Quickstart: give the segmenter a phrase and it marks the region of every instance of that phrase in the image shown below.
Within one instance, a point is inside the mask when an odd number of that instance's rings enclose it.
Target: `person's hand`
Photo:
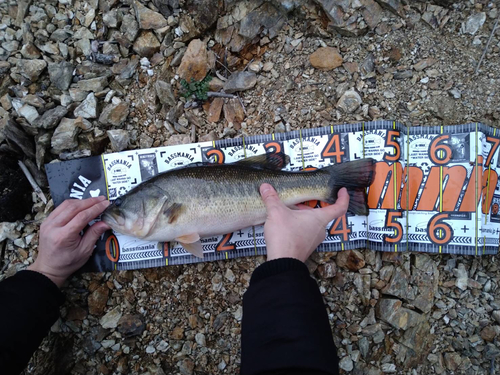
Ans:
[[[91,221],[104,211],[108,207],[109,203],[104,196],[82,200],[72,199],[65,201],[50,214],[41,225],[39,238],[38,255],[36,261],[27,269],[42,273],[54,282],[60,288],[69,276],[84,265],[91,255],[97,240],[109,227],[103,222],[98,222],[91,226],[82,237],[80,233],[87,225]]]
[[[299,210],[294,210],[287,207],[280,199],[274,188],[268,184],[263,184],[259,189],[267,211],[267,218],[264,227],[264,233],[267,249],[267,260],[271,260],[281,258],[294,258],[304,262],[326,237],[326,227],[329,222],[345,214],[349,204],[349,196],[347,190],[343,187],[338,193],[338,198],[335,204],[322,208],[313,209],[305,205],[298,205]]]

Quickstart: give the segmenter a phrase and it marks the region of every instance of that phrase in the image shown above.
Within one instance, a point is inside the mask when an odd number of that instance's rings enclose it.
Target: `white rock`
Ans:
[[[195,340],[197,344],[201,347],[205,347],[206,345],[206,339],[204,334],[202,333],[197,333],[195,336]]]
[[[348,372],[352,371],[354,366],[352,359],[351,360],[350,356],[345,356],[347,357],[342,358],[339,363],[339,367],[344,370]]]
[[[156,349],[153,346],[149,345],[151,346],[147,346],[146,351],[146,353],[150,354],[155,353]]]
[[[31,124],[39,117],[39,113],[37,112],[36,108],[27,104],[22,105],[17,111],[18,114],[23,117]]]
[[[116,328],[120,319],[122,315],[122,313],[119,306],[117,306],[106,314],[100,319],[100,323],[103,328]]]
[[[470,16],[465,23],[462,24],[462,33],[467,33],[473,35],[482,27],[486,19],[486,13],[481,12]]]
[[[74,110],[74,113],[75,117],[79,117],[79,116],[86,119],[93,119],[97,117],[97,101],[93,92],[92,92],[87,95],[87,96],[85,100]]]

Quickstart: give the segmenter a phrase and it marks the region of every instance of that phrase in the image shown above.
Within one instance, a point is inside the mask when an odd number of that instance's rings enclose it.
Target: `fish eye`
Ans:
[[[121,205],[122,201],[122,200],[121,198],[117,198],[114,202],[114,205],[118,207]]]

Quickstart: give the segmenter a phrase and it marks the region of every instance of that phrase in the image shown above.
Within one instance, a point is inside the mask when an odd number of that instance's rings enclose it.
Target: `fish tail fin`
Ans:
[[[338,164],[324,168],[330,175],[328,184],[331,189],[327,203],[335,203],[338,191],[343,187],[347,188],[350,198],[348,210],[357,215],[368,215],[367,196],[365,190],[373,181],[375,177],[375,160],[371,158],[362,159]]]

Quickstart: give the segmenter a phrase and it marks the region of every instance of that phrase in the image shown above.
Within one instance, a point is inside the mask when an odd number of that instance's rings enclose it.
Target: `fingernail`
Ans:
[[[100,201],[104,201],[106,198],[106,196],[99,196],[97,197]]]

